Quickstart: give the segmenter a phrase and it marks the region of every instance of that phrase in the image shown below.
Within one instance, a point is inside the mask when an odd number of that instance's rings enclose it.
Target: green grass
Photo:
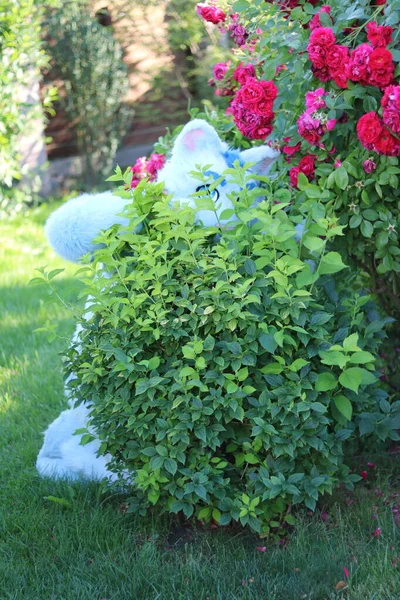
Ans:
[[[44,239],[42,227],[47,209],[43,208],[0,224],[0,596],[0,600],[221,600],[324,600],[345,598],[352,600],[398,600],[400,596],[400,564],[396,568],[396,556],[400,561],[399,530],[394,524],[390,504],[398,500],[391,496],[400,489],[395,460],[384,455],[376,460],[379,466],[351,497],[342,491],[324,507],[329,519],[323,521],[320,514],[299,513],[297,529],[290,533],[290,542],[284,547],[241,531],[199,528],[174,530],[175,525],[166,518],[154,522],[124,512],[124,496],[114,496],[95,485],[56,483],[38,478],[34,465],[42,440],[41,432],[64,407],[60,352],[67,342],[60,339],[49,345],[46,335],[32,332],[48,320],[59,323],[63,335],[68,338],[74,330],[74,318],[63,308],[55,304],[45,305],[45,289],[27,285],[37,266],[66,267],[66,271],[55,280],[59,293],[74,305],[77,301],[78,289],[72,277],[75,268],[62,263],[49,249]],[[344,579],[343,566],[349,570],[348,588],[342,592],[335,589],[337,583]],[[44,498],[51,495],[68,500],[69,509]],[[379,525],[383,533],[377,540],[371,534]],[[257,551],[256,546],[266,546],[266,552]],[[383,490],[383,498],[374,490],[379,487]]]

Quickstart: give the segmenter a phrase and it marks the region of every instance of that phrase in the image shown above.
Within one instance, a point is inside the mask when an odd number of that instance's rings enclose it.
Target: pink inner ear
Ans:
[[[183,144],[187,150],[191,151],[195,151],[196,147],[198,140],[204,137],[204,131],[200,129],[195,129],[190,131],[184,136],[183,140]]]

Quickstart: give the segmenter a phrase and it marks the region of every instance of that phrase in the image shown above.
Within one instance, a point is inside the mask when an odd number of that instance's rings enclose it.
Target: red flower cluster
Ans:
[[[400,136],[400,85],[396,86],[390,86],[386,88],[384,95],[381,101],[381,104],[383,108],[383,120],[386,126],[397,135]]]
[[[314,178],[315,172],[315,159],[311,156],[304,156],[300,161],[297,167],[293,167],[289,172],[290,182],[293,187],[297,187],[298,183],[298,179],[299,173],[304,173],[310,182]]]
[[[359,82],[363,85],[372,85],[383,89],[393,81],[394,67],[392,53],[384,47],[392,40],[392,27],[382,26],[377,26],[376,22],[372,22],[367,26],[368,38],[372,45],[365,43],[360,45],[350,53],[348,47],[336,44],[336,39],[331,27],[317,27],[312,31],[307,48],[310,59],[313,65],[312,69],[315,76],[324,82],[332,80],[341,88],[346,88],[348,80]]]
[[[371,44],[373,48],[384,47],[388,45],[392,42],[392,38],[393,28],[389,26],[378,26],[376,22],[370,22],[366,25],[367,35],[367,39]]]
[[[238,91],[228,110],[233,115],[235,123],[242,134],[252,139],[265,139],[272,131],[273,127],[272,122],[274,118],[273,105],[278,93],[278,89],[272,81],[260,81],[253,77],[247,77],[242,86]]]
[[[210,86],[215,87],[217,82],[222,82],[222,88],[220,84],[215,91],[215,95],[223,97],[228,96],[234,96],[239,86],[244,84],[247,78],[256,76],[256,71],[254,65],[250,63],[246,64],[240,62],[236,67],[231,75],[229,77],[227,74],[231,66],[231,61],[216,63],[213,68],[213,77],[208,82]]]
[[[326,82],[333,79],[340,87],[346,87],[347,83],[345,75],[344,67],[347,62],[349,54],[349,48],[336,44],[336,38],[331,28],[327,27],[316,27],[311,34],[307,48],[310,59],[313,65],[312,69],[315,76],[322,81]]]
[[[324,98],[327,95],[323,88],[319,88],[313,92],[308,92],[306,95],[306,111],[301,114],[297,122],[299,135],[302,137],[312,145],[318,145],[320,142],[323,135],[328,131],[333,130],[336,125],[336,119],[328,119],[321,109],[327,108]]]
[[[238,82],[241,85],[243,85],[248,77],[252,77],[254,78],[256,74],[254,65],[249,63],[245,65],[241,62],[235,69],[232,76],[234,80]]]
[[[144,156],[137,159],[134,165],[130,169],[134,174],[131,183],[131,188],[135,188],[142,179],[146,178],[150,181],[154,181],[156,178],[157,172],[164,166],[166,159],[165,155],[156,153],[152,153],[149,160]]]
[[[352,81],[357,81],[364,85],[371,85],[383,88],[390,84],[393,80],[394,66],[392,55],[390,51],[383,47],[379,47],[374,49],[369,44],[362,44],[352,52],[350,56],[350,60],[346,71],[348,78]]]
[[[393,136],[380,117],[375,112],[369,112],[361,117],[357,124],[357,135],[362,145],[369,150],[373,150],[379,154],[382,154],[388,156],[400,156],[400,140]]]
[[[214,24],[218,24],[226,20],[226,14],[220,9],[215,6],[211,6],[204,3],[198,3],[196,6],[196,13],[206,21]]]

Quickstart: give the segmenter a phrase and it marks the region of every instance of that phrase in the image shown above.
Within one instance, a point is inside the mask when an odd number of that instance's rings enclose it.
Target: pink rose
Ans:
[[[162,154],[156,153],[152,153],[149,161],[147,167],[149,174],[155,178],[155,176],[159,170],[163,167],[166,161],[166,156]]]
[[[223,62],[219,62],[214,65],[213,69],[214,79],[218,81],[223,80],[229,67],[227,63]]]
[[[300,117],[297,122],[299,135],[308,141],[312,145],[316,145],[319,143],[324,132],[320,120],[313,118],[309,113],[303,113]]]
[[[370,173],[374,171],[376,168],[376,163],[371,159],[367,159],[367,160],[363,162],[363,168],[366,173]]]
[[[201,17],[206,21],[211,23],[216,24],[220,23],[226,20],[226,14],[220,9],[215,6],[211,6],[204,3],[197,3],[196,10],[197,14]]]
[[[385,90],[384,95],[381,101],[382,107],[400,111],[400,85],[394,86],[396,85],[389,85]]]
[[[319,88],[314,91],[308,92],[306,94],[305,101],[306,107],[310,113],[314,112],[319,109],[327,107],[326,106],[325,100],[322,98],[327,94],[323,88]]]
[[[138,175],[146,176],[147,172],[147,160],[145,156],[141,156],[143,157],[139,157],[131,168],[131,171]]]
[[[368,68],[370,55],[372,54],[373,48],[367,44],[361,44],[351,53],[349,63],[348,61],[346,72],[347,78],[353,81],[359,81],[363,85],[368,85],[369,72]]]
[[[394,110],[388,108],[383,110],[383,120],[386,126],[390,128],[395,134],[400,135],[400,111]]]

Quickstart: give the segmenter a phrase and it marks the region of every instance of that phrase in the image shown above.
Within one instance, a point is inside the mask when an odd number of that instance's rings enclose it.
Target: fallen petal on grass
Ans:
[[[346,582],[342,580],[341,580],[336,584],[335,589],[338,591],[345,589],[347,586]]]

